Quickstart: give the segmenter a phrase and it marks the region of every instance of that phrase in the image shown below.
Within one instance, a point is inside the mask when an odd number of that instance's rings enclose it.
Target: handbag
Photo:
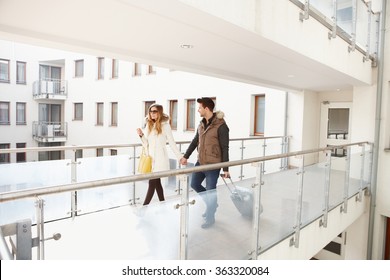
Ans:
[[[138,172],[143,174],[148,173],[150,173],[152,170],[152,157],[146,153],[145,148],[144,149],[143,147],[142,152],[140,156],[140,159],[138,167]]]

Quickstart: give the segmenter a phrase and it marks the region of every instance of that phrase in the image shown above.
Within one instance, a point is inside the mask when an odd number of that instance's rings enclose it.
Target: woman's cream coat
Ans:
[[[171,128],[168,122],[164,122],[162,125],[162,133],[158,134],[154,128],[150,132],[147,128],[145,133],[141,138],[143,145],[147,150],[149,154],[152,158],[152,171],[154,172],[168,170],[170,169],[168,152],[166,147],[166,143],[168,142],[172,151],[173,151],[176,156],[178,161],[182,158],[182,154],[177,147],[173,137]]]

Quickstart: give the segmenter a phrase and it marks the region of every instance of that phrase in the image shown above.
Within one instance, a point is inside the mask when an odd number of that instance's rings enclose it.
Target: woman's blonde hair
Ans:
[[[148,110],[147,122],[146,126],[147,126],[149,131],[152,131],[153,127],[156,129],[157,133],[158,134],[162,133],[162,123],[168,121],[169,119],[168,115],[164,114],[163,110],[163,106],[155,103],[155,104],[150,105],[149,109]],[[152,108],[156,108],[158,112],[158,115],[156,120],[153,120],[150,115],[150,110],[151,112]]]

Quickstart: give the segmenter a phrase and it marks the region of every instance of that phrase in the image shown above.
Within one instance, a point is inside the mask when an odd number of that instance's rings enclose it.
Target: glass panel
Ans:
[[[52,161],[34,162],[0,165],[1,182],[0,185],[0,192],[6,192],[26,189],[30,189],[67,184],[71,183],[70,164],[70,160],[61,160],[57,161]],[[0,218],[1,224],[11,223],[23,219],[31,219],[34,224],[36,221],[35,205],[35,200],[31,199],[25,199],[23,200],[11,201],[0,204]],[[41,196],[45,201],[45,221],[55,220],[69,216],[70,206],[71,201],[69,192],[62,194]]]
[[[310,6],[314,7],[316,9],[320,12],[325,16],[330,19],[332,18],[333,14],[333,0],[310,0]]]
[[[85,182],[93,180],[99,180],[131,175],[133,169],[132,160],[130,160],[128,155],[121,155],[117,156],[109,156],[93,158],[82,158],[77,161],[81,163],[77,165],[77,182]],[[122,205],[129,204],[129,200],[132,199],[133,188],[132,183],[125,183],[112,186],[103,187],[78,191],[78,209],[83,213],[90,212]]]
[[[345,178],[346,174],[345,169],[346,171],[346,157],[332,157],[331,160],[331,166],[330,183],[329,204],[330,209],[333,207],[337,206],[339,204],[343,201],[344,194]]]
[[[140,208],[132,206],[126,206],[81,216],[74,219],[68,219],[45,225],[45,231],[47,235],[53,232],[60,232],[63,237],[59,242],[45,242],[45,259],[72,260],[100,260],[104,259],[119,260],[165,260],[174,260],[179,258],[179,220],[180,211],[173,208],[177,201],[168,201],[163,203],[159,203]]]
[[[357,12],[356,33],[356,42],[363,50],[367,50],[368,42],[368,23],[369,19],[368,8],[366,5],[363,1],[357,1]]]
[[[325,162],[315,164],[305,167],[304,174],[303,198],[302,217],[302,225],[308,224],[320,216],[325,208],[325,189],[326,169]]]
[[[248,259],[248,252],[251,248],[252,227],[252,219],[244,216],[238,211],[230,196],[232,194],[224,184],[217,187],[216,191],[209,191],[199,194],[192,192],[190,195],[190,201],[194,199],[196,203],[190,206],[189,221],[188,250],[188,259]],[[215,217],[216,221],[214,225],[206,229],[200,227],[204,222],[202,215],[205,211],[205,201],[213,197],[213,195],[217,195],[218,205]],[[246,188],[250,187],[250,180],[245,180],[235,184],[239,187]],[[227,186],[234,189],[229,181]],[[253,207],[250,203],[249,207]]]
[[[267,174],[263,176],[263,181],[261,197],[261,203],[263,207],[263,212],[260,218],[260,234],[259,238],[262,251],[267,249],[274,244],[285,238],[294,231],[294,228],[296,220],[297,198],[298,190],[298,181],[297,168],[293,168],[288,170],[275,173]],[[303,209],[309,207],[305,201],[303,204]]]
[[[350,167],[349,186],[349,196],[356,194],[359,190],[361,186],[361,180],[363,154],[361,152],[361,147],[356,147],[356,149],[352,150],[351,155]]]
[[[349,35],[353,34],[352,33],[352,23],[353,15],[352,0],[338,0],[337,3],[337,25]]]

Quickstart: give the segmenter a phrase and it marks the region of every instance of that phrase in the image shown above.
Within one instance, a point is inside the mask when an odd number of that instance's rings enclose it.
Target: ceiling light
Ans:
[[[193,45],[187,44],[184,44],[180,45],[181,48],[186,49],[190,49],[194,47]]]
[[[286,76],[289,78],[294,78],[296,76],[292,74],[290,74]]]

